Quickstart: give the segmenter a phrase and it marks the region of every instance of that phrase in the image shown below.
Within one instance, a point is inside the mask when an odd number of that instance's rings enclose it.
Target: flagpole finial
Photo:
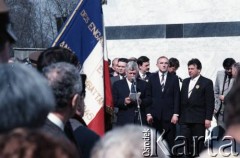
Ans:
[[[107,0],[100,0],[102,1],[102,5],[107,4]]]

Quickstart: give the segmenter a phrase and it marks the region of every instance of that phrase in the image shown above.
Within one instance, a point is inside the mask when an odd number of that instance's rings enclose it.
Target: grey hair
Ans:
[[[126,66],[126,71],[134,71],[134,70],[138,71],[139,69],[138,68],[138,64],[137,63],[133,61],[129,61]]]
[[[59,62],[50,65],[44,68],[43,71],[44,76],[48,79],[50,87],[54,90],[53,91],[56,101],[57,107],[55,108],[60,109],[64,108],[68,106],[69,102],[75,94],[77,94],[81,95],[82,89],[82,82],[81,77],[78,70],[74,65],[64,62]]]
[[[91,158],[113,158],[111,157],[120,158],[144,158],[144,153],[143,155],[144,149],[144,138],[143,140],[144,135],[144,131],[155,130],[150,127],[145,126],[129,125],[124,125],[126,126],[115,128],[106,134],[94,147],[91,153]],[[159,150],[158,153],[158,157],[164,158],[166,157],[163,151]]]
[[[240,67],[240,62],[237,62],[232,65],[232,66],[238,69],[239,71]]]
[[[44,123],[47,115],[50,111],[54,109],[55,103],[53,94],[47,83],[46,79],[34,69],[23,64],[11,63],[13,64],[6,64],[0,65],[0,126],[0,133],[9,131],[15,128],[20,127],[24,127],[33,128],[42,126]]]

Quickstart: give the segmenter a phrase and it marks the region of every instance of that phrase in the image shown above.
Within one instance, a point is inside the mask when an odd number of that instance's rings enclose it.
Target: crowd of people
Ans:
[[[114,105],[114,117],[111,129],[101,138],[94,132],[89,129],[83,119],[85,107],[84,100],[86,94],[85,85],[86,75],[80,73],[81,64],[76,56],[71,50],[57,46],[48,49],[38,54],[36,61],[32,67],[22,64],[17,61],[10,59],[9,50],[11,46],[17,39],[9,27],[10,22],[8,9],[3,0],[0,0],[0,98],[0,157],[6,158],[61,157],[106,158],[110,157],[123,158],[137,158],[149,156],[168,157],[197,157],[206,148],[218,148],[223,145],[222,138],[229,135],[235,140],[236,152],[240,152],[240,139],[239,135],[240,115],[240,63],[231,58],[226,58],[223,62],[224,70],[217,72],[216,82],[201,75],[202,64],[200,60],[195,58],[187,62],[189,77],[185,79],[180,78],[176,73],[180,65],[178,59],[161,56],[155,61],[159,71],[150,72],[150,59],[146,56],[127,58],[113,58],[110,70],[110,76]],[[207,147],[205,143],[205,130],[211,127],[213,115],[216,119],[218,132],[212,134],[217,136],[217,142]],[[205,151],[202,155],[207,156]]]

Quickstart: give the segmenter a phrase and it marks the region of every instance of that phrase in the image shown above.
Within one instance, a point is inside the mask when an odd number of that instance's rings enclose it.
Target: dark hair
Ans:
[[[86,81],[87,77],[86,74],[81,74],[82,84],[82,94],[81,94],[84,98],[86,94]]]
[[[120,58],[119,57],[118,62],[123,62],[128,63],[128,59],[124,58]]]
[[[64,139],[60,139],[56,137],[52,137],[46,133],[41,132],[43,131],[20,129],[16,129],[10,133],[0,136],[0,157],[9,158],[15,157],[20,158],[37,158],[35,157],[42,158],[76,158],[78,157],[78,153],[74,145]]]
[[[237,62],[232,58],[226,58],[223,62],[223,67],[226,68],[231,68],[231,66],[235,63]]]
[[[38,59],[37,64],[37,68],[41,73],[44,67],[49,65],[53,63],[61,62],[65,62],[70,63],[79,68],[80,70],[80,63],[76,55],[70,50],[69,49],[58,46],[56,46],[47,49],[41,53]]]
[[[10,39],[6,31],[7,30],[7,26],[9,23],[9,16],[8,12],[4,12],[6,13],[1,13],[0,16],[0,23],[1,21],[0,26],[0,53],[4,48],[4,46],[7,41],[10,41]]]
[[[196,65],[198,70],[201,70],[202,69],[202,65],[200,61],[198,60],[200,59],[195,58],[191,59],[188,63],[188,66],[192,65]]]
[[[175,58],[170,58],[169,61],[169,67],[175,67],[177,70],[179,68],[180,64],[179,65],[179,60]]]
[[[108,57],[108,66],[112,65],[111,64],[111,61]]]
[[[141,66],[143,66],[141,65],[145,62],[149,62],[149,58],[145,56],[140,56],[137,60],[137,64]]]

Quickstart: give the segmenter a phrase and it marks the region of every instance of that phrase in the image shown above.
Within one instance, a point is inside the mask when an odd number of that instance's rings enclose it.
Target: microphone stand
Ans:
[[[134,85],[135,90],[136,94],[135,92],[135,96],[137,103],[137,108],[138,118],[140,122],[141,127],[142,126],[142,122],[141,111],[139,101],[137,97],[138,96],[137,92],[137,88],[135,87],[137,87],[137,83],[136,78],[134,78],[134,82],[132,83],[136,83]],[[139,95],[139,97],[140,97],[140,96]]]

